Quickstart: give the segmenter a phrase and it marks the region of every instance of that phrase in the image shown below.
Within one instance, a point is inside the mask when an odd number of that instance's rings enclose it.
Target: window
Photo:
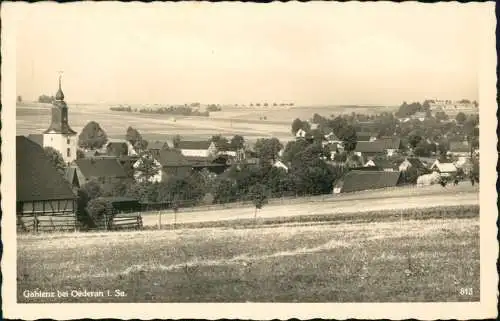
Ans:
[[[71,155],[71,153],[70,148],[67,148],[67,157],[70,157]]]
[[[69,146],[70,142],[70,138],[67,138],[67,143]]]

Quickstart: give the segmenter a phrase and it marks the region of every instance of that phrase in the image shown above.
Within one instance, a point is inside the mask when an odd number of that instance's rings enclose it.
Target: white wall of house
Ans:
[[[58,133],[47,133],[43,135],[43,147],[51,147],[60,152],[63,158],[66,163],[70,163],[76,160],[77,144],[77,135],[66,135]]]
[[[210,151],[207,149],[181,149],[181,151],[182,155],[190,157],[209,157],[210,155]]]
[[[288,167],[282,162],[278,160],[274,162],[272,166],[277,168],[281,168],[285,170],[287,173],[288,171]]]
[[[399,171],[405,171],[409,169],[412,165],[408,160],[406,160],[402,162],[399,166]]]

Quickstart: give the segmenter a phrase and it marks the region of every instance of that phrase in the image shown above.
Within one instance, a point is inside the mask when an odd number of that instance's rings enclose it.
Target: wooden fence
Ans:
[[[143,225],[142,221],[142,217],[140,213],[116,213],[111,220],[105,216],[100,220],[95,223],[96,227],[91,230],[108,230],[106,231],[115,230],[137,230],[142,229]]]
[[[74,231],[78,229],[78,226],[76,216],[73,214],[60,214],[50,215],[44,214],[40,215],[35,213],[36,214],[26,214],[17,216],[17,231],[22,232],[44,232],[67,231]]]

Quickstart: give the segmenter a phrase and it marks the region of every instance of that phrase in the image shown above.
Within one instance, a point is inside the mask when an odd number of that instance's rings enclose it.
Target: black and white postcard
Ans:
[[[294,318],[476,319],[497,317],[496,164],[496,68],[494,3],[393,3],[329,2],[249,3],[171,2],[143,3],[95,2],[65,3],[2,3],[2,133],[2,300],[5,317],[26,319],[121,318],[287,319]]]

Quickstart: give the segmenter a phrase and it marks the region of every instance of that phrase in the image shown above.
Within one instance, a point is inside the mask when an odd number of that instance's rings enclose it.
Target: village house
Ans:
[[[169,149],[170,148],[167,142],[164,142],[156,141],[154,142],[149,142],[146,149],[153,157],[159,157],[160,151],[165,149]]]
[[[426,119],[426,113],[424,112],[416,112],[415,114],[411,115],[411,117],[410,118],[414,120],[418,120],[422,122]]]
[[[402,148],[401,139],[397,137],[390,138],[379,139],[370,142],[358,141],[354,150],[354,154],[359,156],[367,161],[373,157],[385,155],[389,157],[394,155]]]
[[[450,178],[456,176],[457,172],[457,167],[452,163],[447,163],[441,162],[437,159],[431,166],[430,168],[431,170],[439,173],[441,177]]]
[[[45,153],[42,147],[24,136],[16,136],[16,212],[18,227],[22,231],[44,229],[43,223],[58,224],[57,217],[63,215],[70,218],[70,222],[76,222],[76,196],[73,192],[71,186],[64,178],[63,173],[59,172]],[[73,228],[66,223],[60,228],[67,229]]]
[[[164,149],[160,151],[159,156],[157,160],[161,166],[161,180],[164,180],[171,176],[182,177],[187,177],[192,173],[193,169],[192,165],[180,151],[172,149],[166,150]]]
[[[358,143],[359,142],[361,141],[364,142],[371,142],[377,140],[377,135],[376,133],[368,132],[360,132],[356,134]]]
[[[390,161],[386,159],[372,159],[365,163],[364,167],[371,167],[378,168],[379,170],[391,172],[396,171],[398,171],[398,168]]]
[[[335,135],[333,131],[330,131],[328,134],[324,135],[325,140],[325,144],[337,144],[342,143],[342,140],[341,140]]]
[[[272,165],[272,166],[276,168],[280,168],[284,170],[286,171],[284,172],[288,172],[289,169],[287,165],[286,165],[280,160],[275,160]]]
[[[394,187],[401,183],[400,176],[400,172],[396,171],[378,171],[356,170],[351,170],[334,183],[333,192],[335,194],[342,193],[355,192],[359,191],[377,189],[390,187]]]
[[[305,130],[301,129],[300,129],[296,132],[295,137],[298,138],[305,138],[307,134],[307,132]]]
[[[111,192],[116,183],[124,180],[128,178],[127,173],[119,162],[117,158],[110,157],[107,158],[78,159],[67,168],[65,176],[67,180],[71,183],[74,188],[79,188],[88,182],[94,180],[100,183],[105,193]]]
[[[470,175],[472,171],[473,167],[473,163],[470,157],[466,156],[459,156],[457,160],[454,163],[457,169],[457,171],[460,170],[466,175]]]
[[[425,171],[426,167],[418,158],[409,158],[407,157],[399,166],[399,171],[404,172],[408,170],[409,168],[413,168],[419,171]]]
[[[106,143],[103,148],[103,152],[107,154],[107,155],[119,157],[122,156],[137,156],[138,154],[135,149],[133,145],[127,140],[123,139],[109,139]]]
[[[451,156],[457,156],[455,157],[462,156],[469,156],[471,153],[471,149],[470,144],[466,141],[462,141],[464,142],[450,142],[450,146],[449,150],[447,154]]]
[[[177,147],[185,157],[202,157],[206,158],[213,157],[217,154],[217,148],[215,143],[207,140],[208,141],[180,141]]]

